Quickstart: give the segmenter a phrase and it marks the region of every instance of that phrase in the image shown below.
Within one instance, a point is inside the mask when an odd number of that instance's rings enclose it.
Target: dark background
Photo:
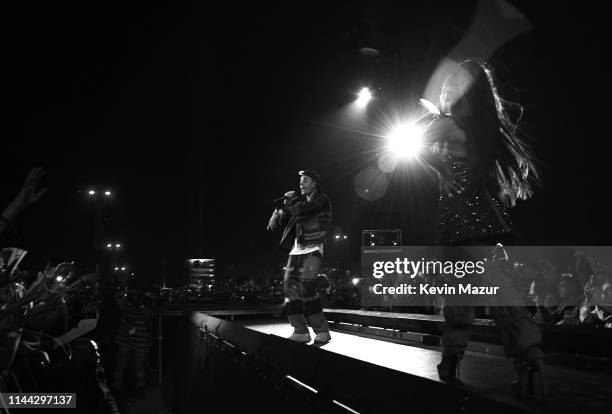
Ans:
[[[159,280],[164,259],[171,283],[178,284],[184,259],[192,257],[216,257],[219,276],[266,277],[279,275],[276,247],[279,236],[265,231],[272,200],[297,185],[297,170],[317,169],[334,204],[334,222],[350,239],[330,245],[329,262],[358,260],[360,231],[369,228],[402,228],[404,243],[428,243],[435,233],[435,181],[419,169],[394,174],[384,197],[372,203],[355,195],[355,175],[374,162],[380,140],[360,131],[380,108],[409,107],[420,95],[441,58],[451,52],[469,26],[478,2],[311,2],[300,6],[259,2],[249,5],[172,1],[165,5],[52,1],[1,6],[4,45],[2,63],[2,190],[0,200],[4,205],[16,194],[28,170],[37,164],[46,167],[47,195],[18,218],[13,242],[31,251],[26,262],[32,269],[48,261],[75,260],[84,264],[91,260],[93,207],[85,191],[92,187],[112,190],[111,213],[112,237],[124,244],[124,259],[138,276],[154,283]],[[525,243],[558,244],[601,244],[610,243],[608,99],[608,15],[598,3],[512,2],[534,27],[496,50],[490,61],[496,66],[502,94],[525,105],[525,130],[532,138],[543,168],[544,184],[534,199],[517,207],[516,224]],[[344,113],[362,84],[375,81],[380,94],[359,128],[351,126]],[[371,45],[382,51],[378,63],[359,54],[358,48]]]

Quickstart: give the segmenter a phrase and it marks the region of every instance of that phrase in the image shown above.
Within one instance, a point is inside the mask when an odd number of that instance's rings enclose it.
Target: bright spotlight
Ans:
[[[114,267],[114,270],[117,271],[120,269],[118,267]]]
[[[336,235],[335,238],[336,239],[340,239],[340,235]]]
[[[61,282],[63,279],[63,277],[61,276],[57,276],[56,279],[57,282]]]
[[[353,285],[355,285],[356,286],[359,282],[359,278],[353,278],[352,281]]]
[[[111,195],[111,191],[105,191],[105,196],[110,196]]]
[[[343,238],[346,239],[347,239],[347,235],[344,235]]]
[[[121,270],[124,271],[126,270],[126,267],[121,267]]]
[[[422,148],[423,144],[423,130],[414,124],[405,123],[398,126],[391,131],[387,137],[387,142],[388,148],[396,157],[403,158],[411,158],[416,156]]]
[[[94,190],[90,190],[89,189],[88,194],[93,196],[93,194],[94,196],[96,192]]]
[[[109,243],[109,245],[108,243],[106,247],[110,249],[111,247],[112,249],[112,244]]]
[[[357,105],[361,107],[365,107],[369,102],[372,98],[372,95],[370,91],[367,87],[363,87],[358,94],[358,98],[356,101]]]
[[[118,243],[114,246],[117,248],[120,248],[121,246],[122,245]]]

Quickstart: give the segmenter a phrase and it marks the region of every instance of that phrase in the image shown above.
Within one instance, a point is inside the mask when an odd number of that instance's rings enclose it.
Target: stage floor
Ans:
[[[551,394],[550,398],[537,397],[532,400],[518,400],[511,391],[510,384],[515,376],[511,361],[505,358],[486,354],[478,354],[470,352],[466,354],[462,366],[462,380],[476,391],[496,400],[517,406],[535,412],[608,412],[612,406],[612,376],[607,374],[572,369],[549,365],[545,366],[546,377]],[[322,349],[399,371],[438,381],[436,366],[441,358],[439,347],[398,344],[337,331],[332,331],[332,341],[322,347]],[[242,325],[260,332],[285,337],[289,336],[292,332],[291,326],[278,320],[267,320],[247,321]]]

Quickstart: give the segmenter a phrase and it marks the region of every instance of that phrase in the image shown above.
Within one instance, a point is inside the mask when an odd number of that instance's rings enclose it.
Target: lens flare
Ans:
[[[391,131],[387,137],[387,146],[390,152],[399,158],[413,158],[417,156],[423,147],[423,130],[419,127],[413,124],[405,123],[407,124],[400,124]]]

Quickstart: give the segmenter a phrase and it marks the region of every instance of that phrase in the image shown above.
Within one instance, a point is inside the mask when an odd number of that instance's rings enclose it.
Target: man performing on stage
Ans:
[[[281,239],[280,246],[290,251],[284,277],[284,290],[287,318],[295,330],[288,339],[306,343],[311,341],[308,325],[312,327],[316,335],[314,340],[314,344],[325,344],[331,340],[328,324],[323,314],[320,298],[317,292],[317,275],[322,261],[326,233],[331,221],[331,202],[327,195],[322,193],[318,174],[310,170],[300,171],[300,195],[295,194],[295,191],[290,191],[285,194],[282,208],[275,209],[268,223],[268,230],[273,230],[284,224],[285,228]]]

